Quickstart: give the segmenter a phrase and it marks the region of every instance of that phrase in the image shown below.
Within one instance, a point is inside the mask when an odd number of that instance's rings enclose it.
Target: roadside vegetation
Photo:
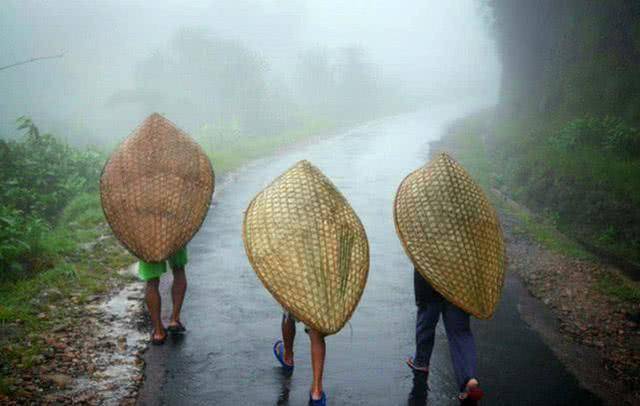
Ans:
[[[636,17],[640,9],[640,3],[615,0],[604,2],[582,2],[578,1],[533,3],[523,0],[483,0],[503,65],[501,93],[489,133],[488,142],[492,156],[499,166],[500,181],[516,200],[549,219],[564,233],[596,251],[623,259],[640,269],[640,102],[639,96],[640,82],[636,73],[640,62],[640,25]]]
[[[557,125],[548,125],[544,129],[527,122],[498,124],[492,140],[496,159],[502,167],[500,182],[510,189],[513,197],[550,219],[566,234],[640,265],[640,132],[618,118],[585,116]]]
[[[9,394],[18,391],[19,387],[8,377],[17,371],[44,362],[42,334],[72,322],[74,308],[58,305],[69,298],[74,304],[82,304],[109,290],[125,278],[115,271],[132,261],[131,256],[118,246],[105,225],[98,195],[98,181],[105,155],[92,149],[81,150],[66,144],[50,134],[42,133],[29,118],[20,118],[18,128],[25,133],[18,140],[8,141],[0,140],[0,326],[0,393]]]
[[[22,279],[52,267],[60,257],[74,248],[73,224],[66,224],[72,214],[82,214],[81,221],[88,226],[98,218],[91,201],[87,196],[96,192],[103,158],[101,154],[90,150],[82,151],[66,145],[50,134],[41,134],[38,128],[28,118],[21,118],[19,129],[26,131],[23,138],[17,141],[0,141],[0,170],[1,197],[0,216],[2,239],[0,253],[1,281],[9,281]]]

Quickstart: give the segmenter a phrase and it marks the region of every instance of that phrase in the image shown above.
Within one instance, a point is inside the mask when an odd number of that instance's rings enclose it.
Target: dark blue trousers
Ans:
[[[477,360],[475,342],[470,327],[470,318],[469,314],[450,303],[434,290],[416,271],[414,277],[414,287],[416,298],[417,311],[416,334],[416,351],[413,364],[420,367],[428,367],[433,350],[435,338],[435,330],[441,314],[443,319],[448,340],[452,363],[457,383],[462,389],[470,378],[476,378]]]

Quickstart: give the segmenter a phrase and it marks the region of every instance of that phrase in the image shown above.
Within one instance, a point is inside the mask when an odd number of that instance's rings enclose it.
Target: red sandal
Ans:
[[[484,397],[484,392],[479,386],[475,386],[470,388],[468,386],[465,391],[459,396],[460,404],[466,406],[476,406],[480,400]]]

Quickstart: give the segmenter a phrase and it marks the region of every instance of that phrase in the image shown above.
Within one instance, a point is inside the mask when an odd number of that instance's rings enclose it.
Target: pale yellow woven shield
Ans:
[[[119,147],[111,156],[104,168],[100,181],[101,202],[105,216],[115,235],[129,251],[142,260],[149,262],[161,262],[187,244],[202,224],[208,211],[214,188],[214,174],[209,160],[200,146],[172,123],[158,114],[153,114],[144,121]]]
[[[281,305],[309,327],[327,335],[337,333],[351,317],[361,297],[366,283],[369,266],[369,249],[365,230],[353,209],[328,178],[307,161],[300,161],[279,177],[252,200],[245,214],[243,229],[243,238],[246,252],[254,270],[267,289]]]
[[[492,316],[500,298],[505,272],[505,250],[501,228],[495,211],[481,189],[458,163],[443,152],[426,166],[419,168],[404,179],[397,192],[394,207],[394,216],[397,233],[418,272],[446,299],[477,318],[486,319]]]

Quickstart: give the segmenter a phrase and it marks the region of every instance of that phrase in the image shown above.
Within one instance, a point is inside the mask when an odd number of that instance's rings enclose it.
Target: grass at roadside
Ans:
[[[579,244],[558,230],[555,219],[551,216],[538,215],[507,197],[506,189],[501,180],[504,176],[501,169],[496,160],[492,159],[486,148],[481,136],[488,131],[490,116],[487,112],[482,112],[454,123],[444,137],[432,146],[437,150],[449,151],[467,170],[470,174],[481,186],[496,208],[500,211],[517,219],[518,224],[513,231],[530,237],[552,251],[577,259],[594,259],[593,255],[588,252]],[[608,273],[598,280],[596,287],[599,291],[619,300],[636,303],[640,303],[640,285],[617,273]]]
[[[105,292],[106,283],[112,276],[112,270],[117,269],[132,261],[132,257],[121,249],[106,227],[97,195],[82,195],[71,202],[69,209],[75,210],[82,206],[82,213],[78,213],[75,221],[58,226],[45,236],[46,244],[55,245],[56,251],[50,250],[48,255],[55,255],[50,259],[54,264],[51,268],[28,277],[3,282],[0,286],[0,324],[18,320],[27,327],[37,328],[40,323],[34,315],[43,310],[42,304],[36,300],[41,292],[53,290],[60,293],[48,298],[46,305],[52,304],[59,298],[66,297],[73,293],[79,294],[79,298]],[[68,215],[65,211],[63,218]]]
[[[566,236],[559,231],[551,219],[536,215],[521,207],[505,202],[502,207],[507,213],[516,217],[520,222],[521,228],[518,228],[514,231],[531,236],[538,242],[549,249],[567,256],[579,259],[593,259],[594,257],[579,244]]]
[[[580,240],[599,250],[640,266],[640,131],[630,127],[621,120],[613,117],[594,117],[586,116],[549,121],[539,117],[519,120],[506,118],[496,124],[492,132],[493,155],[501,167],[501,180],[515,200],[522,202],[535,211],[553,219],[557,228],[567,235]]]
[[[49,331],[63,325],[71,325],[78,322],[76,314],[79,306],[91,300],[94,296],[105,293],[117,285],[122,285],[128,279],[116,271],[133,261],[132,256],[122,249],[105,225],[98,195],[94,193],[80,195],[71,201],[60,217],[59,225],[48,232],[43,238],[52,267],[26,277],[3,281],[0,285],[0,327],[3,331],[0,341],[0,392],[9,395],[19,388],[12,377],[18,370],[30,368],[43,362],[44,339]]]
[[[598,291],[607,295],[618,298],[620,300],[635,303],[640,303],[640,286],[632,281],[631,281],[623,276],[616,273],[605,273],[597,282],[596,287]]]

